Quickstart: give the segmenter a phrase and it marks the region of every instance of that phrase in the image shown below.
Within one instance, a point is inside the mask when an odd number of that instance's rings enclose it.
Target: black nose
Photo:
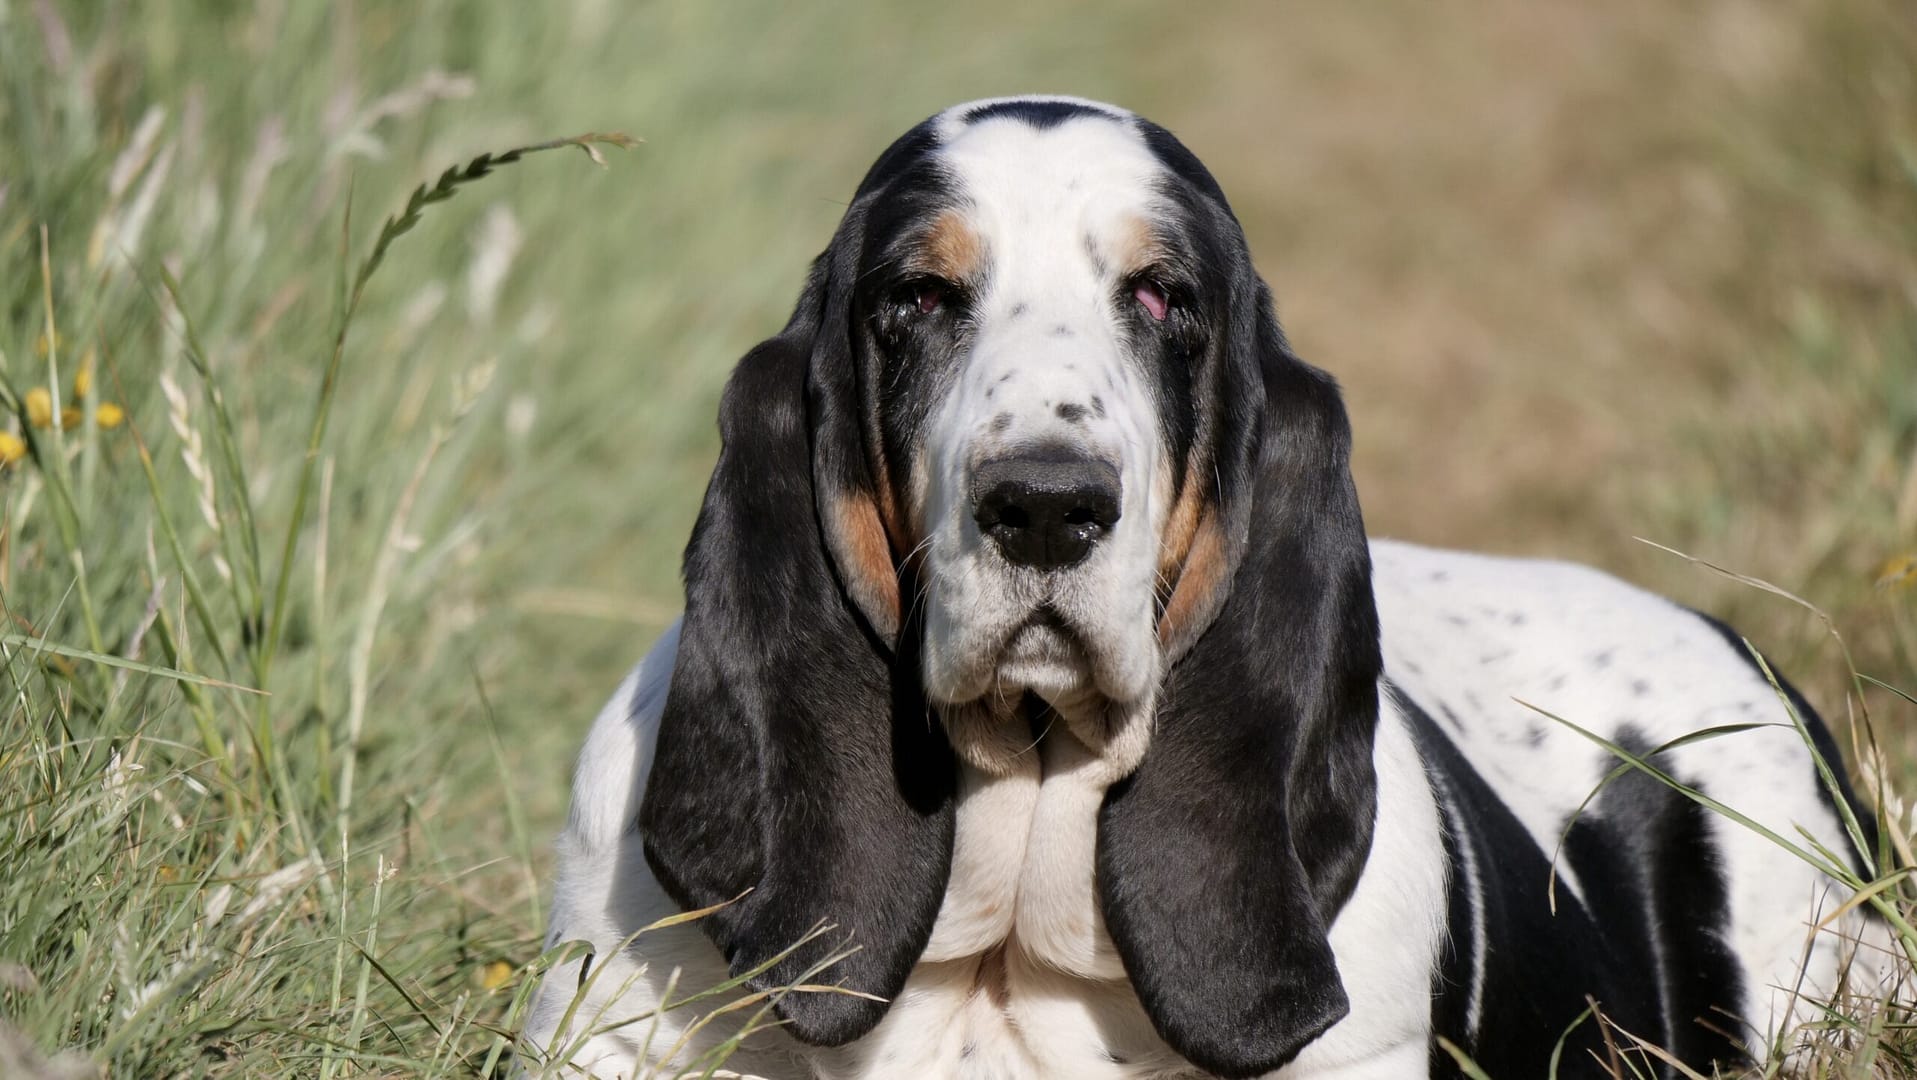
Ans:
[[[972,486],[975,519],[981,531],[995,541],[1007,560],[1046,571],[1079,563],[1120,517],[1120,479],[1114,465],[1065,449],[1036,448],[985,462],[975,471]]]

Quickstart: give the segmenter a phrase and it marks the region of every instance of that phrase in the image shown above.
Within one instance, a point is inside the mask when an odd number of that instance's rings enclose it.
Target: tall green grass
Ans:
[[[1248,4],[1180,13],[1149,4],[929,8],[896,18],[831,3],[775,16],[753,4],[571,5],[72,3],[0,1],[0,426],[31,451],[0,474],[0,1075],[460,1075],[498,1069],[537,970],[547,852],[566,794],[566,767],[596,703],[677,607],[677,558],[711,460],[716,393],[733,359],[778,324],[860,172],[891,135],[949,101],[1022,89],[1064,90],[1129,102],[1173,124],[1232,104],[1229,125],[1191,125],[1282,280],[1295,247],[1321,253],[1370,234],[1355,218],[1300,226],[1282,213],[1305,194],[1256,166],[1262,145],[1336,162],[1341,148],[1275,132],[1254,77],[1276,62],[1335,92],[1353,55],[1378,79],[1428,43],[1383,31],[1414,8],[1309,20]],[[1821,625],[1630,542],[1633,531],[1793,585],[1852,627],[1859,667],[1897,686],[1917,685],[1917,589],[1872,586],[1878,567],[1917,546],[1917,153],[1906,85],[1912,28],[1879,0],[1849,1],[1781,11],[1809,57],[1788,79],[1738,90],[1726,116],[1687,130],[1685,148],[1735,180],[1738,212],[1763,221],[1728,259],[1751,272],[1692,280],[1711,329],[1672,358],[1731,404],[1645,411],[1633,429],[1669,466],[1616,479],[1526,536],[1524,546],[1607,550],[1665,588],[1695,588],[1795,671],[1811,662]],[[381,223],[448,165],[560,131],[630,129],[648,142],[604,171],[545,154],[428,209],[396,243]],[[1866,682],[1892,780],[1916,762],[1909,703]],[[1361,433],[1442,422],[1425,408],[1381,416],[1353,381]],[[1398,251],[1346,267],[1356,288],[1390,294]],[[1473,224],[1437,188],[1406,215],[1466,233]],[[1211,62],[1223,42],[1265,40],[1274,59]],[[1508,547],[1510,524],[1472,520],[1466,538]],[[1842,718],[1846,681],[1836,672],[1819,703]],[[74,424],[34,426],[36,392]],[[1388,507],[1392,475],[1361,477]]]

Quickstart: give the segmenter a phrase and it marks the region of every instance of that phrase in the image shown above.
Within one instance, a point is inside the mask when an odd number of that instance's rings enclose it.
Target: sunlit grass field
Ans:
[[[1368,523],[1381,536],[1588,560],[1730,620],[1806,689],[1845,742],[1868,712],[1887,784],[1917,792],[1917,706],[1874,682],[1917,689],[1917,20],[1896,0],[1477,6],[1013,5],[506,4],[0,0],[0,709],[0,1077],[503,1074],[539,953],[549,853],[586,721],[679,604],[678,558],[714,454],[716,395],[734,359],[778,326],[863,169],[892,136],[946,103],[1023,89],[1078,93],[1134,106],[1181,134],[1230,192],[1300,351],[1345,381]],[[1858,1009],[1861,1032],[1828,1075],[1917,1075],[1905,1012]],[[586,132],[630,132],[637,147],[559,148],[440,181],[479,155]],[[1640,542],[1640,537],[1777,585],[1827,612],[1848,652],[1809,609]],[[381,228],[423,182],[430,199],[405,233]]]

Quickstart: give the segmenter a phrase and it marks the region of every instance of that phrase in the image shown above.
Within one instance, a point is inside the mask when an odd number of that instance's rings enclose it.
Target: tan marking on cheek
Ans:
[[[960,212],[948,209],[939,214],[924,235],[916,257],[907,261],[911,269],[952,281],[966,281],[978,277],[985,267],[985,242]]]
[[[884,533],[891,543],[894,550],[910,550],[911,545],[909,527],[910,523],[901,517],[888,463],[881,455],[874,453],[872,457],[872,467],[877,489],[875,509]]]
[[[908,481],[906,516],[900,525],[910,543],[902,542],[898,549],[904,551],[914,551],[921,540],[928,535],[928,527],[926,519],[927,505],[931,484],[929,468],[927,464],[927,454],[921,452],[913,463]]]
[[[1188,484],[1180,495],[1167,520],[1161,540],[1158,567],[1158,578],[1168,592],[1178,579],[1180,569],[1188,557],[1197,528],[1204,502],[1195,485]]]
[[[1226,575],[1229,569],[1224,533],[1213,510],[1206,509],[1196,528],[1186,556],[1178,570],[1176,585],[1159,621],[1158,636],[1161,645],[1169,651],[1180,651],[1200,627],[1200,623],[1215,611],[1217,597],[1226,584]]]
[[[844,565],[841,569],[853,598],[874,620],[883,623],[879,628],[886,635],[896,633],[900,618],[900,599],[897,574],[891,559],[891,549],[878,507],[872,500],[859,496],[842,496],[834,504],[832,523]]]

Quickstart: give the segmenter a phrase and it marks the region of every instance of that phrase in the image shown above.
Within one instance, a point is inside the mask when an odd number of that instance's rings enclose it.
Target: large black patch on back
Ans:
[[[1449,932],[1434,983],[1433,1031],[1463,1048],[1491,1077],[1545,1077],[1555,1051],[1561,1080],[1610,1078],[1609,1051],[1595,1019],[1587,1018],[1565,1034],[1592,999],[1616,1025],[1673,1052],[1687,1064],[1708,1074],[1715,1062],[1733,1068],[1746,1060],[1725,1032],[1739,1031],[1734,1017],[1743,999],[1740,974],[1722,936],[1726,929],[1726,885],[1701,807],[1642,773],[1630,773],[1606,789],[1570,831],[1561,860],[1577,877],[1583,901],[1557,876],[1554,915],[1547,891],[1555,878],[1546,853],[1424,709],[1394,688],[1441,802],[1451,874],[1447,903]],[[1466,1019],[1475,981],[1474,955],[1481,946],[1484,955],[1479,1028],[1471,1033]],[[1433,1041],[1432,1077],[1463,1077],[1455,1060]],[[1634,1054],[1640,1075],[1669,1077],[1670,1067]],[[1614,1032],[1614,1042],[1627,1049],[1631,1040]],[[1633,752],[1653,749],[1637,740]]]

